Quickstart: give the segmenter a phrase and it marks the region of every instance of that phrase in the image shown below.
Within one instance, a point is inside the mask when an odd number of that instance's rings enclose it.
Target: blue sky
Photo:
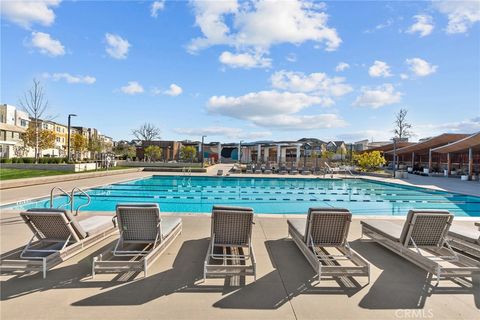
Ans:
[[[68,113],[78,113],[75,124],[96,128],[115,139],[132,139],[131,130],[148,121],[161,128],[163,139],[198,139],[205,133],[207,141],[274,140],[311,137],[352,141],[364,138],[383,140],[391,138],[394,115],[402,107],[409,109],[408,117],[416,134],[413,140],[444,132],[472,132],[480,130],[480,2],[438,1],[407,2],[361,1],[304,2],[244,1],[175,2],[165,1],[16,1],[2,0],[1,41],[1,103],[16,104],[35,76],[43,82],[50,104],[48,113],[64,124]]]

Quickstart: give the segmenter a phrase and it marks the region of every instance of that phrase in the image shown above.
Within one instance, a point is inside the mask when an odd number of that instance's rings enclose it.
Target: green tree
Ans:
[[[25,147],[34,148],[39,155],[42,150],[54,148],[55,146],[56,135],[53,131],[44,129],[36,128],[32,123],[26,130],[26,132],[22,134],[22,139]]]
[[[87,145],[88,143],[86,137],[79,133],[75,133],[72,138],[72,147],[76,154],[77,160],[79,155],[81,156],[82,153],[87,149]]]
[[[144,151],[146,157],[151,161],[156,161],[160,159],[162,155],[162,149],[158,146],[153,145],[146,147]]]
[[[99,153],[104,149],[104,145],[102,141],[97,137],[92,137],[88,142],[88,144],[87,149],[94,155],[98,154]]]
[[[135,146],[131,146],[127,144],[119,144],[113,148],[113,152],[118,156],[124,158],[132,158],[136,156],[136,148]]]
[[[321,152],[321,158],[325,160],[332,160],[335,154],[334,152],[327,150],[325,150]]]
[[[371,152],[365,152],[354,156],[354,158],[358,165],[361,167],[362,171],[372,171],[377,168],[386,163],[386,161],[382,154],[378,151],[373,151]]]
[[[193,160],[196,156],[197,151],[195,147],[193,146],[182,146],[180,151],[180,155],[183,161],[184,160],[188,160],[193,161]]]

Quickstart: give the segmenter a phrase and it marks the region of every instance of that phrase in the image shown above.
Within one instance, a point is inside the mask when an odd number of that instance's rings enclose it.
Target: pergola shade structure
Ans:
[[[460,140],[469,136],[468,134],[450,134],[446,133],[420,142],[412,145],[397,149],[395,153],[399,156],[399,160],[403,158],[403,162],[409,165],[411,165],[414,171],[427,168],[431,172],[440,172],[442,165],[447,165],[447,156],[439,153],[432,153],[432,150],[439,147],[444,146],[450,143]],[[394,150],[385,153],[393,155]]]
[[[378,151],[383,154],[385,158],[388,162],[393,161],[393,156],[394,142],[387,144],[373,148],[367,149],[360,152],[361,153],[369,152]],[[412,142],[403,141],[399,141],[396,146],[397,150],[401,148],[405,147],[416,144]],[[399,162],[400,161],[404,161],[402,157],[398,157]]]
[[[468,165],[468,175],[470,179],[475,173],[478,174],[480,165],[480,131],[457,141],[448,144],[443,146],[432,149],[432,152],[448,156],[447,157],[447,166],[448,174],[450,174],[452,167],[452,161],[468,159],[467,161]]]

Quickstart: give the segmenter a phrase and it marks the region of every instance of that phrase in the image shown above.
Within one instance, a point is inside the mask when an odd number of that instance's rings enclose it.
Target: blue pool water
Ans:
[[[311,179],[279,178],[215,177],[154,176],[149,178],[97,187],[87,190],[92,200],[91,204],[81,210],[98,211],[114,211],[117,203],[158,203],[164,212],[210,212],[213,205],[228,205],[253,207],[256,213],[286,213],[301,214],[306,213],[309,207],[338,207],[347,208],[355,215],[405,215],[409,209],[446,209],[458,216],[480,216],[480,197],[471,196],[387,183],[383,183],[360,179]],[[37,201],[25,202],[8,206],[8,209],[46,208],[50,206],[49,199],[42,199]],[[55,208],[67,202],[67,196],[57,196],[54,200]],[[86,203],[86,197],[78,196],[75,201],[76,206]]]

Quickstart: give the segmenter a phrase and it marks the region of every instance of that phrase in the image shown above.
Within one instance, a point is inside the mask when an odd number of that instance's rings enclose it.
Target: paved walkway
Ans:
[[[292,241],[286,238],[287,232],[286,220],[282,218],[264,218],[256,217],[253,232],[253,243],[257,259],[258,277],[256,283],[250,279],[210,280],[202,284],[203,262],[206,253],[210,228],[210,218],[205,215],[182,216],[184,224],[183,233],[152,267],[147,278],[138,275],[133,282],[131,275],[100,274],[94,279],[90,278],[92,257],[112,245],[115,236],[62,264],[49,272],[45,281],[39,274],[25,275],[0,275],[1,286],[0,318],[5,319],[246,319],[467,319],[478,319],[480,304],[480,277],[475,278],[475,288],[466,287],[461,282],[441,281],[440,287],[432,287],[428,281],[428,275],[421,269],[374,243],[360,240],[360,221],[354,218],[349,238],[353,248],[371,263],[372,278],[369,285],[366,278],[335,280],[323,280],[319,285],[315,285],[315,273]],[[1,217],[1,252],[19,247],[28,241],[31,232],[14,214]]]

